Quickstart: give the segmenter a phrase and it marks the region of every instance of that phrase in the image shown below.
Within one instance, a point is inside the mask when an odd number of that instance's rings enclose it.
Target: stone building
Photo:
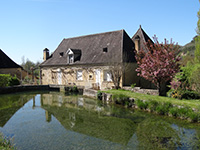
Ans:
[[[45,49],[43,52],[44,58],[44,62],[40,65],[41,71],[41,80],[42,84],[69,85],[83,86],[87,88],[93,88],[100,89],[111,88],[114,86],[113,79],[113,75],[112,71],[118,67],[117,71],[122,72],[122,76],[120,79],[120,87],[130,85],[135,83],[140,87],[140,79],[137,75],[136,69],[137,65],[135,57],[135,49],[137,49],[150,39],[140,26],[140,27],[132,39],[128,35],[124,30],[103,33],[64,39],[53,53],[49,56],[49,50]],[[116,70],[116,74],[118,73]]]
[[[9,58],[0,48],[0,74],[10,74],[11,76],[15,76],[15,74],[17,78],[21,80],[25,80],[23,79],[27,76],[30,78],[32,78],[32,74],[28,73],[27,71],[23,69],[23,67],[14,62],[11,58]],[[36,79],[35,76],[34,79]]]
[[[19,65],[17,64],[11,59],[0,49],[0,63],[1,61],[0,66],[0,74],[9,74],[13,76],[15,76],[16,74],[17,78],[21,79],[22,77],[22,72],[23,68]]]

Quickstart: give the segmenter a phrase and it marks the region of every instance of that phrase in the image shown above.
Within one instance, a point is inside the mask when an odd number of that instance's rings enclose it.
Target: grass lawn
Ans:
[[[174,105],[184,106],[193,108],[198,109],[200,110],[200,99],[196,100],[184,100],[186,99],[181,100],[173,98],[172,98],[161,96],[150,95],[138,93],[133,93],[135,92],[120,89],[118,90],[113,89],[111,90],[101,91],[103,92],[113,94],[123,94],[127,96],[132,98],[136,98],[142,100],[154,100],[158,102],[169,102]]]

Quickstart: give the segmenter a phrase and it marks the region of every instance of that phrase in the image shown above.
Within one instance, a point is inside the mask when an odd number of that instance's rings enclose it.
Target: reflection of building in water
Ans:
[[[35,106],[35,97],[33,97],[33,105],[32,107],[34,110]]]
[[[53,97],[51,94],[42,94],[41,98],[43,102],[42,101],[43,105],[42,108],[46,110],[49,113],[45,115],[49,120],[48,116],[51,114],[59,121],[66,130],[71,130],[75,132],[102,139],[126,145],[129,141],[134,133],[136,129],[136,124],[132,121],[128,119],[113,117],[107,116],[107,114],[111,114],[110,111],[106,112],[105,111],[104,107],[100,106],[97,105],[97,101],[95,100],[80,97],[76,96],[68,96],[62,95],[62,104],[60,107],[61,101],[58,93],[57,97],[55,93]]]
[[[83,106],[84,104],[84,99],[82,98],[78,98],[78,106]]]
[[[46,110],[45,109],[45,114],[46,120],[47,122],[51,122],[52,118],[51,117],[51,113],[50,113]]]
[[[72,129],[75,125],[76,119],[75,113],[71,112],[69,112],[69,117],[70,123],[69,124]]]

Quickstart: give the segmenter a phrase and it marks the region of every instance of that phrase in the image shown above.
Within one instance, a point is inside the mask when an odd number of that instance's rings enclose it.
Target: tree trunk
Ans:
[[[157,87],[159,91],[159,96],[166,96],[166,89],[167,91],[166,87],[166,83],[163,83],[164,86],[163,87],[160,81],[157,85]]]

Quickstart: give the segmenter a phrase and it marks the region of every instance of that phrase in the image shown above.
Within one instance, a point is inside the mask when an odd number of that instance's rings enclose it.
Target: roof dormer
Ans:
[[[71,64],[77,61],[80,61],[81,55],[81,50],[75,49],[73,49],[69,48],[66,53],[67,55],[67,63]]]

